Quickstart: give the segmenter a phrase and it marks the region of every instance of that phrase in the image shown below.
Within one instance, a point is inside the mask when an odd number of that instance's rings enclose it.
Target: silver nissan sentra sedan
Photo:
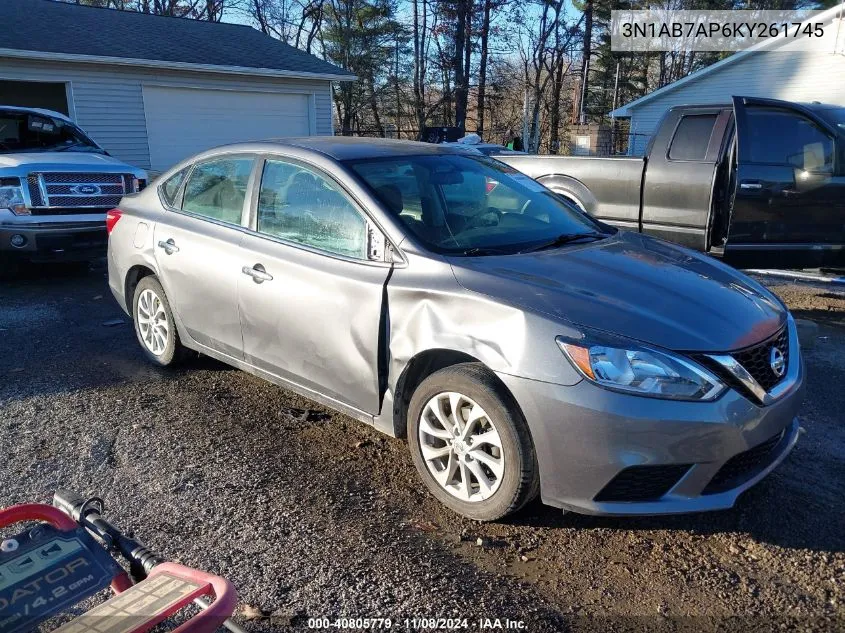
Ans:
[[[751,279],[714,259],[657,239],[620,231],[595,221],[542,186],[489,157],[440,146],[402,141],[314,137],[227,146],[204,152],[172,168],[142,193],[126,196],[108,218],[110,288],[121,306],[131,315],[142,350],[153,363],[168,367],[193,350],[240,368],[376,427],[389,435],[406,438],[423,483],[443,504],[472,519],[495,520],[517,510],[539,493],[545,504],[589,514],[636,515],[714,510],[731,507],[739,495],[774,469],[797,443],[803,371],[795,322],[780,300]]]

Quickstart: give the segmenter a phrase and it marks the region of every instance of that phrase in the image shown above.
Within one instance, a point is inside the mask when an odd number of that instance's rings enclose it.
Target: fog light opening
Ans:
[[[19,234],[13,234],[10,238],[10,243],[13,247],[20,248],[26,246],[28,240],[25,235]]]

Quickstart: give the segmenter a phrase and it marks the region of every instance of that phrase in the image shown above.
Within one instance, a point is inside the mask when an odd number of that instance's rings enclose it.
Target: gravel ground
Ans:
[[[481,618],[522,620],[526,631],[659,630],[845,630],[845,427],[845,290],[777,282],[774,288],[801,319],[809,386],[800,418],[806,431],[794,452],[776,472],[742,497],[734,510],[703,515],[638,519],[608,519],[565,514],[536,502],[508,521],[483,525],[452,515],[422,490],[404,443],[215,361],[200,358],[175,371],[159,371],[144,362],[129,322],[111,298],[102,267],[85,274],[62,275],[51,269],[34,269],[28,278],[0,287],[0,507],[23,501],[48,501],[58,486],[104,497],[110,517],[169,558],[228,577],[238,587],[242,605],[238,620],[250,631],[303,629],[312,617],[467,617],[468,630],[479,630]]]

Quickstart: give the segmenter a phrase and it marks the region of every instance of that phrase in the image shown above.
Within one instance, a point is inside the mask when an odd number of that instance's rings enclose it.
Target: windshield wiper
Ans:
[[[461,251],[459,254],[463,256],[473,256],[496,255],[506,255],[511,253],[513,251],[507,251],[503,249],[492,247],[473,247]]]
[[[52,149],[48,149],[44,151],[53,151],[60,152],[69,150],[74,148],[83,147],[89,148],[92,151],[98,152],[102,152],[103,150],[94,146],[88,145],[87,143],[80,141],[75,142],[67,145],[63,145],[59,147]]]
[[[519,253],[525,253],[534,252],[561,246],[583,239],[599,240],[608,237],[608,234],[596,232],[589,232],[585,233],[573,233],[561,234],[552,240],[523,250]]]

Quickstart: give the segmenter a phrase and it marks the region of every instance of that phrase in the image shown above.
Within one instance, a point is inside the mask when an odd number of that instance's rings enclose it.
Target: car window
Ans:
[[[280,160],[267,160],[262,174],[257,213],[257,232],[316,248],[331,253],[366,260],[367,222],[347,198],[332,181],[316,172],[296,164]]]
[[[5,110],[0,109],[0,154],[23,152],[35,152],[58,151],[104,153],[83,131],[67,121],[49,116],[33,113]]]
[[[708,114],[704,115],[684,115],[677,127],[670,146],[669,156],[670,160],[682,160],[699,161],[705,158],[711,134],[717,118],[717,114]]]
[[[249,178],[253,165],[253,159],[249,157],[230,157],[217,159],[195,165],[191,172],[187,182],[183,199],[182,210],[194,214],[232,224],[240,224]]]
[[[479,154],[461,154],[420,155],[386,159],[358,159],[345,162],[384,204],[388,211],[403,222],[418,239],[434,252],[464,254],[489,254],[517,252],[567,235],[605,232],[604,228],[585,214],[559,198],[551,191],[505,164]]]
[[[187,168],[181,170],[166,180],[160,187],[161,194],[167,204],[173,207],[176,203],[176,199],[180,188],[189,169]]]
[[[410,161],[400,160],[394,162],[374,163],[362,163],[356,166],[356,170],[363,176],[378,198],[387,208],[390,212],[404,220],[417,221],[422,221],[423,211],[423,201],[414,167]]]
[[[831,171],[833,167],[834,143],[832,137],[807,118],[793,111],[780,108],[758,107],[749,107],[747,111],[748,123],[751,132],[748,136],[749,149],[748,158],[752,163],[764,164],[787,165],[806,171]]]

